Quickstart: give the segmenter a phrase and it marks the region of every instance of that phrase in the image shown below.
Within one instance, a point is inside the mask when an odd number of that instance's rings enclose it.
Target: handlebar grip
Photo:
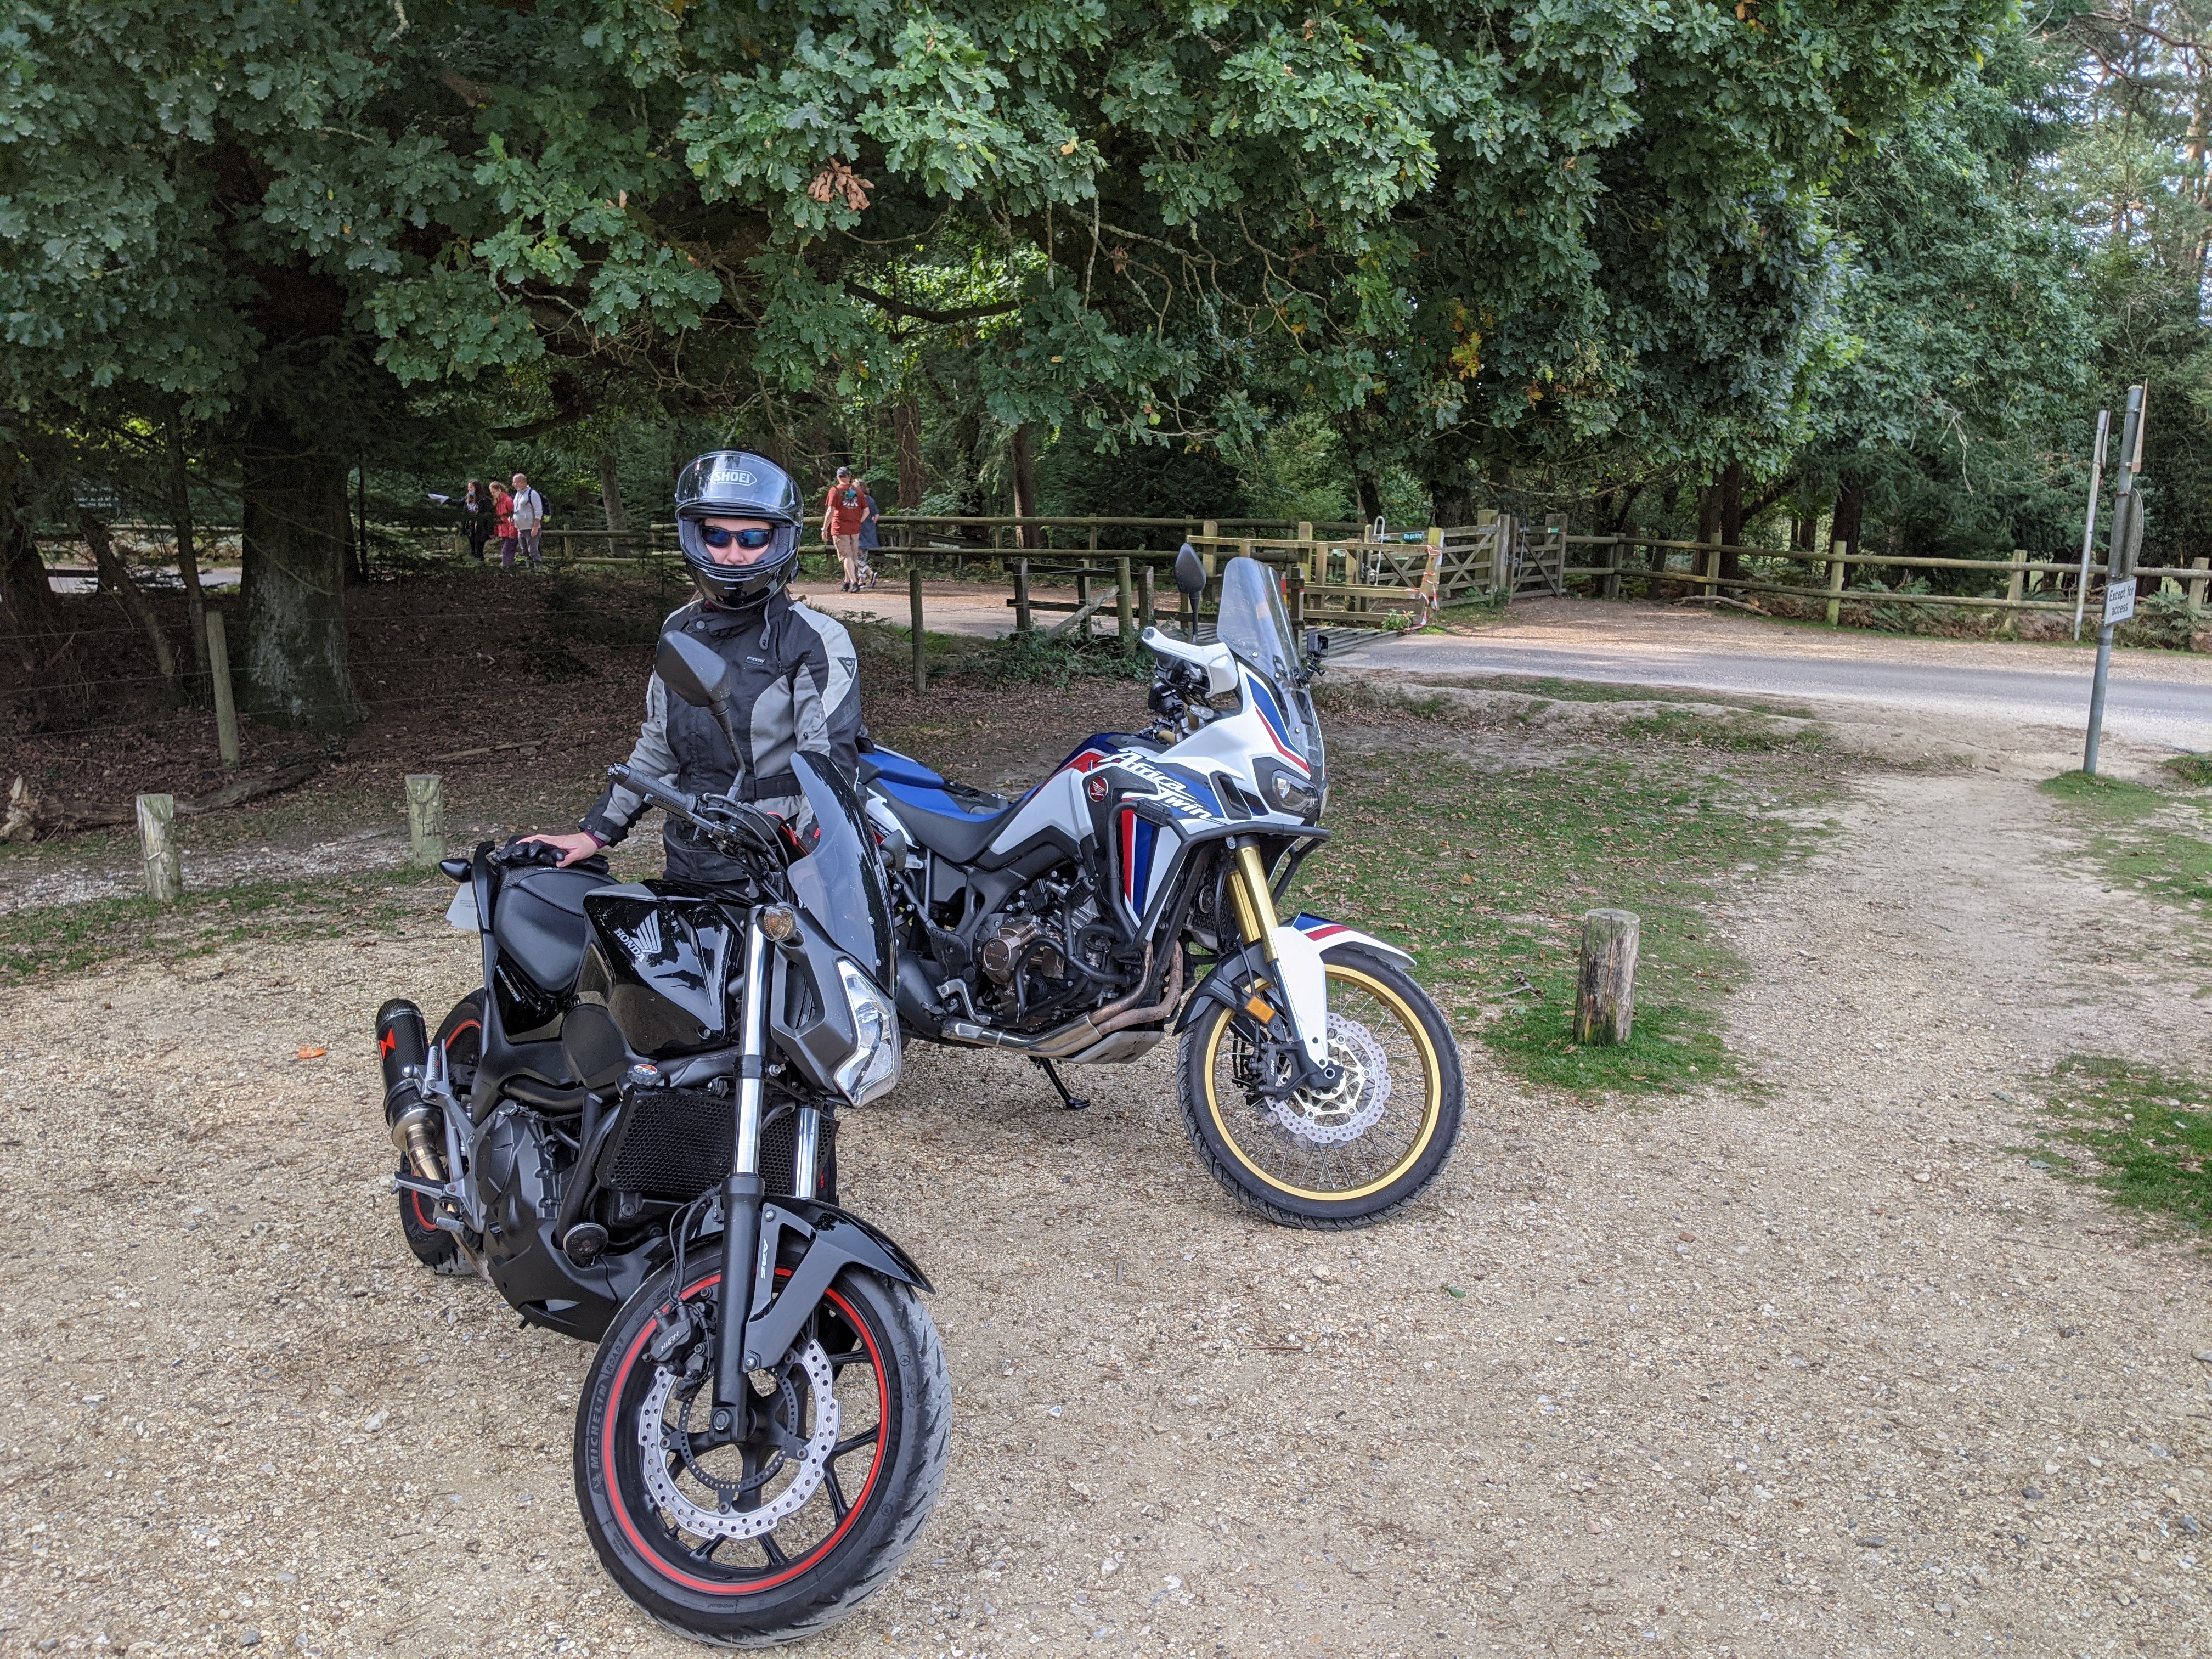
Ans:
[[[678,814],[688,819],[694,816],[690,799],[624,765],[617,765],[608,768],[608,775],[612,781],[638,795],[648,804]]]

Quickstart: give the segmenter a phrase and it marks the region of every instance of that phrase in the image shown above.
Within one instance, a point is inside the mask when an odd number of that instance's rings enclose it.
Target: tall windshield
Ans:
[[[885,990],[893,986],[895,976],[890,907],[881,865],[863,828],[857,796],[832,763],[811,752],[795,754],[793,768],[811,810],[811,820],[799,834],[808,854],[790,866],[789,877],[793,898],[807,915]]]
[[[1293,743],[1303,751],[1317,777],[1322,766],[1322,740],[1310,696],[1304,688],[1299,643],[1292,631],[1276,579],[1259,561],[1241,556],[1231,560],[1223,570],[1217,639],[1272,682],[1281,702]]]

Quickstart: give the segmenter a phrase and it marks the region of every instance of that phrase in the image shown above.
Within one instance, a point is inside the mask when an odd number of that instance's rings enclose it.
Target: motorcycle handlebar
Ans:
[[[785,850],[775,830],[775,820],[744,803],[717,801],[715,811],[726,812],[737,822],[720,822],[702,814],[694,798],[675,791],[622,763],[608,768],[609,779],[653,806],[740,850],[781,857]]]
[[[694,823],[698,822],[691,799],[625,765],[617,764],[608,768],[608,775],[613,782],[637,795],[645,802]]]

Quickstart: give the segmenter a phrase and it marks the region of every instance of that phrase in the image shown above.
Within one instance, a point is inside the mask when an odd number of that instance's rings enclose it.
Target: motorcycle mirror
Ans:
[[[680,632],[662,635],[656,654],[654,670],[672,694],[689,704],[720,711],[726,707],[730,690],[728,666],[720,655],[702,642]]]
[[[1175,566],[1175,579],[1177,588],[1184,594],[1194,596],[1202,593],[1206,583],[1206,575],[1202,561],[1192,544],[1187,542],[1180,547]]]

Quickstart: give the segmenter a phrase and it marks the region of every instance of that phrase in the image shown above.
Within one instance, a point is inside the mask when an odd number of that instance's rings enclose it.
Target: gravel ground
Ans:
[[[2069,831],[2026,783],[1997,776],[1886,775],[1856,783],[1826,853],[1714,917],[1758,969],[1729,1021],[1765,1085],[1629,1111],[1532,1097],[1469,1052],[1469,1126],[1432,1198],[1381,1231],[1318,1237],[1249,1224],[1198,1170],[1174,1113],[1164,1059],[1091,1082],[1098,1105],[1066,1115],[1018,1063],[924,1051],[892,1099],[850,1118],[840,1152],[848,1201],[911,1244],[943,1288],[933,1301],[957,1389],[953,1459],[943,1504],[903,1577],[811,1652],[842,1655],[2194,1654],[2206,1652],[2208,1319],[2205,1265],[2026,1164],[2027,1097],[2058,1055],[2124,1049],[2202,1069],[2208,1035],[2184,936],[2130,896],[2101,894],[2063,860]],[[394,1223],[368,1020],[381,996],[404,989],[435,1012],[466,986],[471,948],[427,916],[404,939],[260,946],[174,969],[137,965],[12,994],[0,1102],[7,1347],[0,1356],[0,1650],[672,1653],[689,1650],[640,1622],[590,1559],[570,1496],[568,1443],[585,1350],[516,1324],[485,1285],[416,1271]]]

